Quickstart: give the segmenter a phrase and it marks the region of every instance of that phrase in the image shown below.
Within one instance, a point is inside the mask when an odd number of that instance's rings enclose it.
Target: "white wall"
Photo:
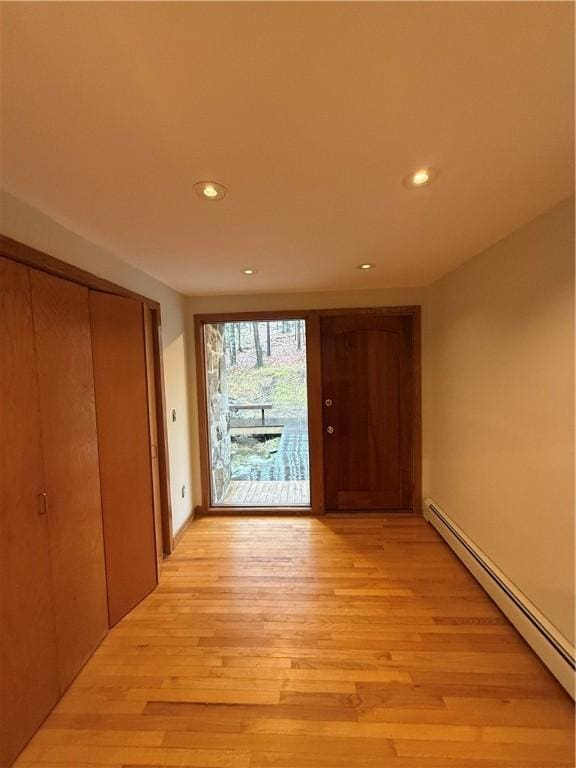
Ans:
[[[161,304],[163,353],[172,503],[173,526],[175,533],[192,511],[191,465],[189,431],[189,398],[188,394],[184,312],[184,297],[157,280],[124,262],[112,254],[70,231],[47,216],[3,191],[0,200],[0,230],[6,235],[23,243],[157,301]],[[174,424],[170,416],[172,409],[176,409],[177,419]],[[181,487],[186,486],[186,496],[182,498]]]
[[[428,371],[425,396],[425,435],[427,447],[427,492],[460,527],[573,645],[574,635],[574,202],[573,198],[552,209],[429,287],[426,305],[426,363]]]
[[[194,315],[201,314],[229,312],[271,311],[392,306],[413,305],[423,305],[425,296],[425,289],[420,288],[384,289],[313,292],[293,294],[287,293],[204,296],[188,297],[187,302],[186,323],[189,348],[188,358],[190,367],[189,381],[191,396],[191,421],[193,486],[195,490],[194,505],[201,505],[201,486],[199,456],[198,411],[197,388],[195,369],[196,355],[194,341]],[[426,489],[426,461],[424,461],[423,488]],[[427,446],[423,443],[423,456],[426,456]],[[427,375],[423,369],[423,379]]]

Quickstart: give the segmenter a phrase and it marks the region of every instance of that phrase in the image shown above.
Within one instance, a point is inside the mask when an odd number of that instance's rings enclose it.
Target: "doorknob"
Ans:
[[[333,434],[334,432],[334,427],[332,426],[328,426],[326,430],[328,434]]]
[[[331,398],[330,400],[329,398],[325,400],[325,405],[328,407],[332,406],[333,402]]]

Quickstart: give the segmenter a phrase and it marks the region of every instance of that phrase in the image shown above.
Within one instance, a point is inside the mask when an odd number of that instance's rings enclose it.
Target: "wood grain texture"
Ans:
[[[165,394],[163,360],[161,316],[160,309],[150,309],[152,318],[152,341],[154,365],[158,442],[162,530],[163,536],[163,551],[165,555],[171,554],[174,544],[174,538],[172,524],[172,510],[170,488],[170,476]]]
[[[259,506],[268,507],[278,505],[283,507],[298,506],[308,507],[310,503],[310,484],[308,480],[240,481],[231,480],[219,506],[242,506],[246,507]]]
[[[161,485],[159,459],[159,447],[157,401],[154,371],[153,331],[153,322],[151,310],[142,304],[145,340],[146,372],[150,452],[155,536],[155,542],[158,574],[160,573],[164,550],[163,539]]]
[[[155,301],[93,274],[71,264],[4,235],[0,234],[0,255],[9,259],[45,272],[71,281],[89,288],[114,294],[133,298],[143,302],[156,311],[160,310],[160,304]]]
[[[39,494],[45,492],[45,484],[40,436],[41,427],[29,273],[28,268],[0,257],[0,423],[2,427],[0,452],[0,767],[8,766],[48,713],[59,696],[58,666],[50,565],[47,515],[39,515]]]
[[[194,316],[195,365],[198,411],[199,453],[202,501],[202,513],[207,513],[211,506],[211,480],[208,408],[206,377],[206,358],[204,325],[211,321],[204,322],[200,316]]]
[[[52,577],[56,623],[60,684],[62,691],[67,687],[108,631],[107,600],[95,404],[88,289],[74,283],[32,269],[30,273],[40,396],[41,434],[45,469]]]
[[[249,768],[562,768],[574,767],[572,702],[431,527],[419,517],[408,515],[360,516],[309,518],[200,518],[191,525],[164,566],[160,587],[114,628],[18,761],[17,768],[82,768],[86,765],[125,766],[235,766]]]
[[[152,318],[152,339],[156,396],[160,489],[164,553],[170,554],[173,544],[170,487],[170,477],[167,438],[161,323],[161,308],[158,302],[113,283],[6,236],[0,234],[0,255],[21,264],[33,267],[37,270],[63,278],[88,288],[120,296],[126,296],[139,300],[149,308]]]
[[[156,586],[157,575],[148,411],[144,330],[141,304],[132,299],[90,291],[90,302],[103,518],[110,626],[114,625]]]
[[[325,509],[324,484],[323,429],[322,416],[322,380],[321,357],[320,319],[317,313],[308,313],[306,319],[306,343],[307,365],[309,450],[310,460],[310,491],[312,512],[317,515],[323,514]]]
[[[324,458],[325,503],[328,510],[381,509],[411,510],[414,493],[415,460],[414,441],[414,382],[412,338],[412,316],[396,316],[380,313],[363,313],[332,315],[321,317],[322,356],[322,391],[324,419]]]

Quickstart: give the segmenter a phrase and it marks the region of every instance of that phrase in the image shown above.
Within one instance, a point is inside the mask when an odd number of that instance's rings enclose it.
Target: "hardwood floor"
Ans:
[[[17,762],[18,767],[55,768],[189,766],[215,768],[566,768],[573,765],[573,703],[440,539],[420,517],[390,515],[386,517],[266,518],[203,518],[193,524],[163,568],[160,587],[114,628]]]
[[[305,506],[310,504],[309,480],[271,481],[238,481],[232,480],[220,504],[225,505],[250,506]]]

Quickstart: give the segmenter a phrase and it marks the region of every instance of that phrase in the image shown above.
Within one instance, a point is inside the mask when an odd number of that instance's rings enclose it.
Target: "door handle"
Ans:
[[[38,494],[38,498],[39,506],[38,512],[39,516],[43,516],[47,514],[47,492],[43,492]]]
[[[330,426],[327,427],[326,432],[331,435],[332,434],[334,433],[334,427],[330,425]]]
[[[157,458],[158,456],[158,449],[156,445],[152,444],[151,447],[151,457],[153,458]]]

